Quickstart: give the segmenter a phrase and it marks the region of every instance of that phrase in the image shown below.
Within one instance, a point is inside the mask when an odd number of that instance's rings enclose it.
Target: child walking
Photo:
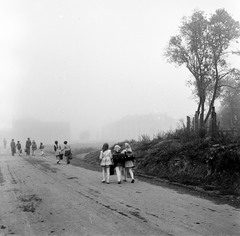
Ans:
[[[125,147],[123,151],[121,152],[126,155],[126,158],[124,166],[125,166],[124,171],[124,180],[126,183],[127,179],[127,173],[128,171],[131,177],[131,183],[134,183],[135,179],[134,181],[134,175],[133,170],[132,170],[134,166],[133,157],[132,153],[133,153],[131,148],[129,144],[127,143],[124,144]]]
[[[112,165],[112,154],[110,149],[109,151],[109,147],[108,143],[104,143],[101,151],[100,154],[99,158],[101,161],[100,166],[101,164],[102,170],[102,183],[103,183],[107,182],[105,183],[109,184],[110,169],[110,165]]]
[[[125,154],[123,154],[120,152],[121,148],[119,145],[115,145],[114,148],[114,150],[112,156],[113,154],[113,160],[116,172],[118,184],[121,184],[122,176],[122,174],[121,173],[124,166],[125,158]]]
[[[44,156],[44,146],[42,142],[40,144],[39,150],[40,148],[41,154],[41,156]]]
[[[18,155],[21,156],[22,150],[20,141],[17,141],[16,148],[17,146]]]
[[[58,145],[58,141],[56,140],[54,144],[54,147],[55,155],[58,160],[56,164],[60,164],[60,162],[63,158],[63,154],[61,150],[61,146]]]

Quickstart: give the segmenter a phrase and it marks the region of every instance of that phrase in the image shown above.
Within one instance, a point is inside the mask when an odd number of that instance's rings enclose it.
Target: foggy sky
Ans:
[[[144,114],[160,112],[177,119],[193,114],[197,105],[192,96],[191,89],[186,86],[186,82],[190,77],[189,72],[183,67],[178,68],[173,65],[167,63],[163,56],[164,51],[171,36],[178,34],[178,30],[183,16],[190,16],[195,9],[203,10],[208,14],[213,14],[217,8],[224,8],[232,15],[234,19],[239,21],[240,4],[238,0],[204,0],[200,1],[186,0],[170,0],[166,1],[154,0],[123,0],[119,1],[111,0],[67,0],[63,1],[59,0],[0,0],[0,83],[0,129],[10,127],[13,119],[18,119],[29,117],[45,121],[70,121],[75,134],[93,127],[98,128],[105,124],[115,121],[127,115]],[[234,63],[240,66],[240,60],[235,58]]]

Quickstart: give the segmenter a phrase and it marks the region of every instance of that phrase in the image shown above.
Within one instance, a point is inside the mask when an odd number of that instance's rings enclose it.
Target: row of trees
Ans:
[[[240,36],[240,24],[231,17],[225,9],[218,9],[208,19],[203,11],[195,11],[191,17],[184,17],[180,27],[180,31],[178,35],[171,37],[171,38],[164,54],[169,62],[180,66],[184,65],[188,69],[191,74],[192,79],[187,83],[193,88],[193,92],[198,101],[197,112],[200,122],[200,128],[204,128],[208,121],[216,99],[223,98],[222,103],[221,116],[223,117],[229,115],[230,110],[234,108],[235,113],[233,113],[232,121],[236,126],[236,120],[238,120],[238,126],[240,121],[239,102],[240,95],[239,91],[240,83],[240,70],[236,68],[231,67],[227,60],[231,54],[240,55],[240,51],[233,48],[238,44],[237,40]]]

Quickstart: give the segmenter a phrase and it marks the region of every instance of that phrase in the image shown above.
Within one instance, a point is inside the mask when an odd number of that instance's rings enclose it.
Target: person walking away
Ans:
[[[115,145],[114,148],[113,155],[112,153],[113,158],[113,162],[115,167],[117,178],[118,184],[121,184],[122,176],[122,170],[124,165],[125,159],[125,154],[124,154],[120,152],[121,148],[119,145]]]
[[[30,153],[30,149],[32,144],[30,138],[28,138],[26,142],[25,149],[26,155],[28,155],[29,157]]]
[[[5,137],[3,140],[4,149],[6,149],[7,141]]]
[[[35,152],[37,149],[37,145],[34,139],[32,142],[32,156],[35,156]]]
[[[108,143],[104,143],[101,151],[100,154],[99,158],[101,161],[100,166],[101,164],[102,170],[102,183],[103,183],[107,182],[105,183],[109,184],[110,170],[110,165],[112,165],[113,164],[112,159],[112,153],[109,147]]]
[[[16,152],[16,145],[14,140],[13,138],[10,144],[12,156],[14,156],[14,155]]]
[[[17,149],[18,155],[21,156],[22,150],[20,141],[17,141],[16,147]]]
[[[64,155],[66,158],[66,163],[69,164],[70,164],[71,154],[72,156],[71,149],[71,148],[67,141],[64,141],[64,143],[63,150],[62,150],[64,154]]]
[[[122,153],[126,155],[126,158],[124,166],[125,166],[124,173],[124,180],[126,183],[127,179],[127,173],[128,171],[130,175],[132,180],[131,179],[131,183],[134,183],[135,180],[134,179],[133,169],[134,165],[133,161],[134,159],[133,153],[131,148],[129,144],[127,143],[124,144],[124,150],[120,153]]]
[[[61,150],[61,146],[58,145],[58,141],[55,141],[54,146],[55,155],[57,159],[58,159],[57,164],[60,164],[60,162],[63,158],[63,154]]]
[[[41,156],[44,156],[44,146],[42,142],[41,141],[39,148],[41,152]]]

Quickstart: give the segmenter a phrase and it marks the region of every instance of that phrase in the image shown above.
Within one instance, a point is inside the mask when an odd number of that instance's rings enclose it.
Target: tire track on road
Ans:
[[[18,178],[15,172],[10,167],[8,162],[6,162],[6,169],[4,169],[2,174],[5,178],[6,180],[4,186],[4,192],[7,193],[11,193],[10,196],[14,199],[7,199],[7,202],[4,204],[9,204],[9,208],[7,209],[12,209],[11,212],[15,214],[11,216],[10,217],[15,221],[22,219],[24,231],[24,235],[28,236],[33,236],[35,235],[31,227],[27,217],[26,213],[21,210],[17,207],[19,202],[19,199],[21,195],[21,185],[22,181]],[[8,219],[5,223],[5,232],[6,230],[8,234],[15,234],[16,230],[15,225],[9,225]],[[11,204],[13,200],[16,204],[17,209],[15,209],[15,204]],[[12,185],[16,185],[13,188]],[[7,216],[7,220],[8,218],[10,216]],[[17,229],[17,234],[19,233]]]
[[[83,191],[78,191],[77,189],[84,187],[81,182],[75,180],[78,179],[78,177],[74,176],[68,176],[63,173],[64,179],[57,177],[54,174],[58,173],[57,168],[53,167],[49,164],[43,160],[29,159],[25,159],[28,163],[36,167],[37,169],[45,174],[56,182],[67,187],[70,191],[68,192],[76,198],[76,194],[81,196],[90,201],[90,205],[93,202],[99,206],[104,208],[115,214],[117,213],[119,216],[138,221],[140,224],[144,223],[150,226],[147,219],[141,215],[141,210],[126,203],[118,202],[112,199],[104,200],[99,198],[100,192],[97,191],[89,187]],[[154,224],[150,227],[154,228]],[[74,179],[74,182],[69,180]],[[156,224],[155,227],[159,227]]]

